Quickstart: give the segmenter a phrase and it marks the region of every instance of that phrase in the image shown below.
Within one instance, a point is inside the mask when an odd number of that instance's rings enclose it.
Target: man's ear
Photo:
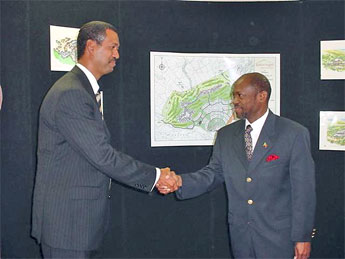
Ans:
[[[85,51],[90,55],[93,55],[94,52],[97,44],[94,40],[88,39],[86,43]]]
[[[261,93],[260,91],[258,95],[259,97],[259,101],[262,102],[267,102],[268,95],[267,91],[261,91]]]

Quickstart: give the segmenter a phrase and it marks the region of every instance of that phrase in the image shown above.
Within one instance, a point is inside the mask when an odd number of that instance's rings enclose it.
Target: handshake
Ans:
[[[177,175],[176,175],[174,171],[170,171],[170,168],[166,167],[168,168],[164,168],[160,169],[161,174],[159,179],[157,183],[156,182],[156,187],[160,193],[165,195],[169,193],[174,192],[179,189],[182,185],[182,180],[181,176]]]

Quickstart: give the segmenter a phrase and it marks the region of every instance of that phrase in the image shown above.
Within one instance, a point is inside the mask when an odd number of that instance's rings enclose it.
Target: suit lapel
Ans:
[[[245,127],[245,120],[241,120],[241,121],[242,122],[238,123],[238,127],[235,133],[234,143],[233,146],[235,153],[238,157],[241,162],[246,169],[247,169],[249,164],[245,151],[244,133]]]
[[[90,95],[94,101],[97,106],[97,103],[96,98],[91,85],[87,77],[83,71],[77,66],[74,66],[71,72],[75,74],[81,82],[83,84],[81,84]]]
[[[249,171],[252,171],[262,160],[272,148],[274,144],[273,137],[275,133],[275,115],[270,111],[265,123],[262,129],[255,147],[252,160],[249,164]]]

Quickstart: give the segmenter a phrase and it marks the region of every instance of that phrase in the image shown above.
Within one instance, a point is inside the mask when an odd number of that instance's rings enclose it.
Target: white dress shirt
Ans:
[[[92,87],[94,94],[97,95],[95,94],[99,91],[99,87],[100,88],[96,79],[92,73],[84,66],[78,63],[76,65],[82,70],[88,79]],[[159,168],[156,168],[156,177],[155,182],[151,190],[151,192],[154,188],[160,177],[160,175],[161,173]],[[102,97],[102,102],[103,104],[103,99]],[[103,94],[101,96],[103,97]]]
[[[245,123],[245,127],[246,129],[247,125],[251,125],[251,126],[253,129],[250,134],[251,134],[252,141],[253,151],[254,152],[255,147],[262,129],[265,122],[267,118],[269,112],[268,108],[267,110],[263,116],[262,116],[258,119],[252,123],[250,123],[246,118]]]
[[[84,73],[88,79],[92,87],[94,94],[96,94],[98,92],[99,88],[100,88],[96,79],[92,73],[85,67],[82,65],[78,63],[77,64],[77,65]]]

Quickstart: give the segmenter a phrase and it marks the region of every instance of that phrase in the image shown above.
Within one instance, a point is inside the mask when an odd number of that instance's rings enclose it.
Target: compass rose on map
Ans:
[[[165,65],[163,63],[163,58],[161,58],[161,64],[159,65],[159,69],[162,70],[166,69],[165,68]]]

